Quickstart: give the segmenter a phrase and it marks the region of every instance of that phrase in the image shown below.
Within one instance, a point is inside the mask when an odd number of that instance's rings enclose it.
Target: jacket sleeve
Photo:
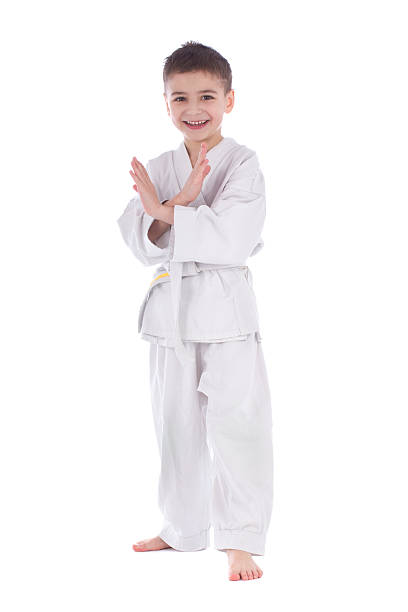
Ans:
[[[265,219],[266,212],[264,179],[256,153],[239,165],[232,174],[221,193],[210,206],[202,205],[196,208],[177,205],[174,208],[174,224],[171,229],[169,260],[177,262],[190,261],[219,264],[242,264],[250,256],[258,252],[264,246],[261,234]]]
[[[136,192],[136,196],[130,200],[121,216],[117,220],[120,231],[125,242],[137,259],[147,266],[158,264],[167,260],[169,252],[169,242],[170,228],[153,243],[148,237],[148,232],[151,225],[155,219],[145,212],[138,192]],[[147,172],[151,177],[149,161],[146,166]]]

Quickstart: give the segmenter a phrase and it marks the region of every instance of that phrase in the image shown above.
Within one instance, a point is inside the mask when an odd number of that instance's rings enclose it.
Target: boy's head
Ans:
[[[163,71],[164,95],[168,113],[174,124],[188,140],[198,141],[207,140],[216,134],[220,134],[223,114],[231,112],[234,104],[234,90],[232,90],[232,75],[230,66],[227,60],[212,48],[190,40],[166,58]],[[188,122],[207,120],[205,125],[199,128],[189,127]]]

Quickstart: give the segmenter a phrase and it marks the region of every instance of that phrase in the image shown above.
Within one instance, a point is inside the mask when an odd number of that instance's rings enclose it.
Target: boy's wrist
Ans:
[[[169,200],[162,201],[156,212],[154,216],[158,221],[164,222],[170,225],[174,225],[174,207],[177,205],[184,206],[188,206],[189,202],[179,193],[173,198]]]
[[[181,191],[180,193],[176,195],[176,196],[169,200],[164,204],[167,206],[173,207],[176,205],[187,206],[189,203],[186,199],[182,194]]]
[[[165,204],[159,206],[159,207],[156,214],[154,215],[157,220],[164,222],[170,225],[173,225],[174,221],[174,207],[172,206],[168,206],[166,202]]]

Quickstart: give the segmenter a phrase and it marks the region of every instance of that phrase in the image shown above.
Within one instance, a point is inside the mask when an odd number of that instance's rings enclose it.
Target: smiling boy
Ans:
[[[153,414],[161,462],[158,502],[165,521],[157,537],[140,541],[132,547],[136,551],[159,550],[165,548],[188,552],[208,548],[210,527],[214,527],[214,547],[228,555],[229,580],[249,580],[261,577],[263,572],[252,557],[263,555],[272,510],[273,482],[272,419],[269,385],[262,349],[256,300],[246,259],[258,253],[264,245],[261,235],[266,213],[264,181],[256,153],[221,133],[223,115],[232,111],[234,104],[231,69],[226,59],[210,47],[191,41],[183,45],[166,58],[163,74],[165,103],[169,117],[184,137],[180,146],[149,161],[146,168],[135,157],[130,164],[136,197],[131,200],[117,221],[124,240],[136,257],[145,265],[159,264],[139,312],[139,332],[150,344],[150,377]]]

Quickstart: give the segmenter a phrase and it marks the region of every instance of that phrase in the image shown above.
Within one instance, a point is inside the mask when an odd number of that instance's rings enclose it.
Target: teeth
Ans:
[[[186,121],[186,123],[193,125],[197,125],[205,123],[208,120],[203,120],[205,121],[198,121],[194,122],[190,121]]]

